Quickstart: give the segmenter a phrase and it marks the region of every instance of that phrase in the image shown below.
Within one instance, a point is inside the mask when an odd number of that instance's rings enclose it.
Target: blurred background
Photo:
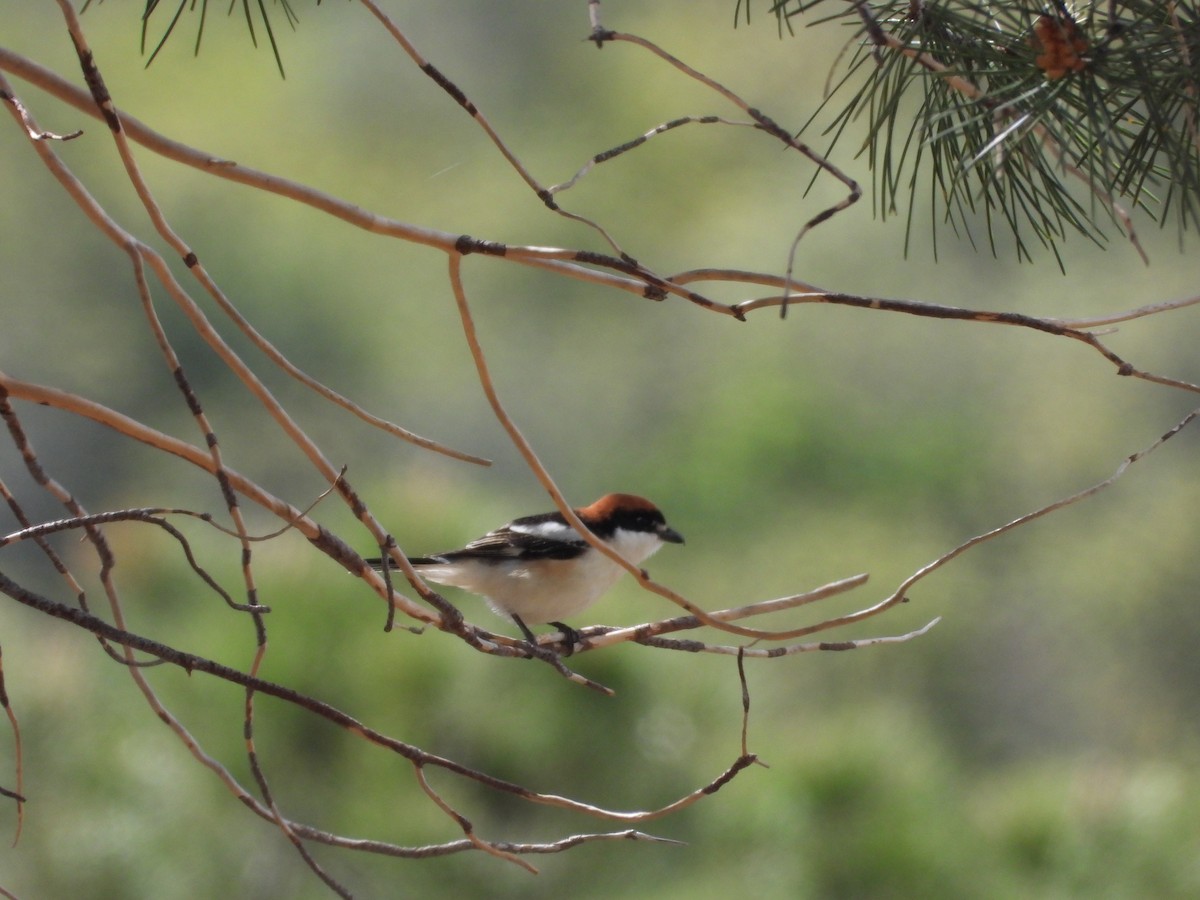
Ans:
[[[728,897],[1195,897],[1200,890],[1200,695],[1196,435],[1189,430],[1134,467],[1108,491],[979,547],[916,586],[908,604],[832,639],[903,633],[942,616],[929,634],[905,644],[746,663],[753,704],[748,744],[765,761],[692,809],[642,827],[687,845],[609,843],[535,859],[538,877],[478,853],[410,862],[312,847],[331,873],[361,896]],[[913,571],[970,537],[1104,479],[1196,405],[1194,396],[1124,377],[1088,347],[1028,331],[812,305],[735,322],[672,299],[659,305],[487,257],[467,257],[463,275],[501,398],[573,503],[616,489],[650,495],[689,541],[653,558],[651,574],[708,609],[745,604],[869,571],[866,588],[765,625],[795,625],[878,602]],[[386,437],[292,384],[211,311],[214,320],[410,553],[441,551],[548,503],[487,407],[461,333],[442,254],[369,234],[303,207],[137,152],[165,213],[243,313],[301,368],[375,412],[426,436],[495,460],[489,469],[452,461]],[[313,694],[385,733],[531,788],[617,809],[655,808],[710,781],[739,754],[740,692],[733,659],[625,646],[577,658],[577,669],[618,691],[610,700],[568,685],[544,666],[484,657],[440,633],[385,632],[380,600],[293,532],[254,548],[261,600],[272,607],[265,677]],[[408,222],[504,242],[607,250],[591,231],[546,211],[481,133],[357,4],[295,4],[297,27],[269,4],[287,78],[281,80],[259,19],[254,49],[240,11],[209,10],[199,56],[194,12],[148,69],[135,4],[92,5],[82,20],[117,105],[168,136]],[[17,847],[10,805],[0,823],[0,885],[22,897],[321,897],[329,895],[275,828],[249,814],[158,720],[90,635],[9,602],[0,618],[6,686],[24,736],[26,823]],[[589,44],[585,3],[387,3],[407,37],[487,114],[508,145],[545,185],[565,181],[592,156],[678,116],[741,113],[635,46]],[[126,257],[90,227],[11,124],[1,130],[0,368],[15,377],[77,391],[193,443],[200,440],[144,324]],[[604,224],[626,250],[660,274],[708,266],[782,272],[797,227],[845,191],[826,177],[805,197],[813,166],[748,128],[684,126],[596,169],[559,202]],[[838,291],[1060,317],[1098,315],[1197,293],[1194,240],[1139,220],[1148,268],[1114,230],[1110,247],[1067,239],[1063,274],[1050,254],[1019,265],[1004,237],[996,259],[942,232],[935,262],[922,209],[906,259],[903,217],[873,218],[870,195],[802,241],[796,276]],[[408,766],[284,704],[259,698],[258,750],[283,812],[341,834],[418,845],[460,836],[415,786]],[[605,2],[605,25],[652,39],[794,130],[812,115],[847,32],[828,26],[780,36],[764,3],[736,28],[731,0],[648,4]],[[21,404],[17,410],[47,469],[93,511],[153,505],[222,511],[215,484],[179,463],[66,415]],[[132,630],[245,669],[254,648],[252,626],[199,586],[169,538],[141,525],[108,528]],[[157,307],[233,467],[302,508],[326,485],[196,336],[160,289]],[[16,79],[13,84],[44,129],[87,132],[56,150],[122,224],[160,249],[102,126]],[[239,689],[162,667],[147,676],[199,741],[248,785]],[[433,772],[433,782],[488,838],[539,842],[610,825],[516,802]],[[1141,369],[1197,382],[1195,309],[1123,324],[1108,343]],[[81,84],[72,47],[53,4],[24,4],[5,23],[4,44]],[[666,602],[624,583],[581,623],[631,624],[672,615]],[[236,592],[239,545],[207,528],[180,521],[207,569]],[[62,516],[4,441],[0,474],[37,522]],[[30,546],[0,555],[4,573],[65,603],[74,600]],[[372,540],[332,498],[313,514],[365,554]],[[101,603],[90,550],[68,534],[55,543]],[[842,140],[837,164],[869,186],[857,135]],[[482,626],[506,628],[473,598],[451,595]],[[12,739],[0,728],[0,784],[12,786]],[[162,34],[173,7],[149,20],[148,47]],[[252,510],[251,528],[267,533],[279,523]],[[731,302],[751,295],[716,285],[708,293]]]

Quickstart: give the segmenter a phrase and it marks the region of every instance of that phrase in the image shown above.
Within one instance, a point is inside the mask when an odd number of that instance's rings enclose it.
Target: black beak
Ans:
[[[668,542],[681,544],[685,543],[683,536],[673,529],[664,524],[658,528],[658,535],[663,541]]]

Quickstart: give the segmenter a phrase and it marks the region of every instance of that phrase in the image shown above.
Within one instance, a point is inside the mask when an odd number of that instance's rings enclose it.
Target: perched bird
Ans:
[[[624,570],[585,541],[558,511],[518,518],[457,549],[432,556],[408,559],[420,575],[431,582],[460,588],[483,597],[495,613],[512,620],[530,643],[537,643],[528,625],[549,623],[561,630],[570,648],[579,641],[579,633],[559,620],[586,610],[614,585]],[[638,565],[667,542],[683,544],[684,538],[667,524],[661,511],[649,501],[633,494],[607,494],[590,505],[576,510],[579,519],[597,536],[631,564]],[[384,568],[385,560],[368,558],[367,563],[377,570]]]

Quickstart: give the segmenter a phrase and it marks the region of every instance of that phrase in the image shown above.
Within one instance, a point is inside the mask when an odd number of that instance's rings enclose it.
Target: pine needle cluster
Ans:
[[[878,215],[906,214],[911,238],[915,209],[927,202],[932,206],[931,225],[947,224],[975,241],[971,223],[984,221],[991,252],[997,252],[997,230],[1011,233],[1018,256],[1028,259],[1035,241],[1057,255],[1059,242],[1072,230],[1100,243],[1114,221],[1137,244],[1129,211],[1140,210],[1164,226],[1172,223],[1181,235],[1200,224],[1200,30],[1195,3],[1154,0],[1084,3],[966,2],[778,0],[770,7],[784,31],[792,32],[802,13],[808,27],[846,26],[850,32],[820,109],[804,128],[822,128],[830,155],[853,121],[865,121],[866,135],[858,152],[868,157]],[[749,17],[749,5],[739,0],[738,9]]]

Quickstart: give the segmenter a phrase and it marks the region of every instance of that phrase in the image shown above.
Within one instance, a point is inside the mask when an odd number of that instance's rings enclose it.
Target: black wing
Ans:
[[[514,521],[513,526],[506,526],[488,533],[458,550],[437,554],[437,558],[449,561],[468,558],[487,559],[523,559],[538,558],[564,560],[576,558],[589,547],[575,532],[563,525],[561,534],[573,536],[565,539],[537,531],[530,531],[522,527],[530,521],[523,519]]]
[[[558,512],[517,518],[510,524],[494,530],[461,548],[425,557],[410,557],[409,561],[416,565],[428,565],[465,559],[494,560],[556,559],[565,560],[576,558],[588,548],[588,544],[572,529]],[[382,567],[381,559],[367,559],[366,563],[377,569]]]

